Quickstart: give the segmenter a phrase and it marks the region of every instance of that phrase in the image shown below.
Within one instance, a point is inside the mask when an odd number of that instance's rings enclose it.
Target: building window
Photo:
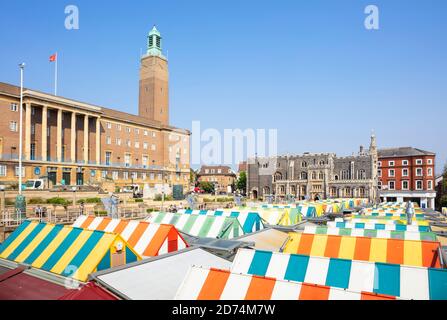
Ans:
[[[159,180],[162,180],[162,175],[160,172],[157,176],[158,181]]]
[[[423,169],[421,168],[417,168],[416,171],[416,176],[423,176]]]
[[[144,130],[144,136],[148,136],[148,131],[146,130]]]
[[[112,153],[108,151],[108,152],[105,153],[106,165],[109,166],[111,165],[111,161]]]
[[[108,172],[106,171],[102,171],[102,179],[106,179],[107,177]]]
[[[17,122],[15,121],[10,121],[10,131],[15,132],[19,131],[18,130],[17,126]]]
[[[416,165],[422,165],[423,161],[422,159],[417,159],[416,161]]]
[[[409,162],[408,164],[408,160],[403,160],[402,163],[403,166],[408,166]]]
[[[109,122],[107,122],[107,129],[111,129],[112,128],[112,124]]]
[[[143,149],[147,150],[148,148],[148,144],[149,143],[145,142],[143,144]]]
[[[117,130],[120,131],[121,131],[121,124],[117,124]]]
[[[154,151],[156,150],[156,146],[154,143],[151,147],[151,150]]]
[[[402,181],[402,190],[408,190],[409,186],[409,182],[407,180],[403,180],[405,181]]]
[[[135,144],[135,148],[139,148],[140,144],[139,146],[139,142],[135,142],[134,146]]]
[[[395,161],[389,161],[389,166],[395,166]]]
[[[147,176],[146,173],[143,173],[141,174],[142,180],[146,180]]]
[[[31,143],[30,148],[30,160],[36,160],[36,145],[35,143]]]
[[[109,135],[106,139],[106,143],[109,145],[111,145],[111,143],[112,141],[110,136]]]
[[[388,184],[389,190],[395,190],[395,181],[389,181]]]
[[[35,135],[35,124],[31,124],[31,134],[34,135]]]
[[[429,176],[433,176],[433,169],[432,168],[428,168],[427,171],[427,175]]]
[[[324,179],[324,175],[321,171],[318,175],[319,180],[323,180]]]
[[[120,138],[116,138],[116,145],[121,146],[121,139]]]
[[[127,153],[126,153],[124,157],[125,165],[126,167],[130,167],[131,163],[131,155]]]
[[[154,180],[155,178],[155,174],[154,173],[150,173],[150,180]]]
[[[433,181],[432,180],[428,180],[427,183],[427,188],[428,190],[432,190],[433,188]]]
[[[378,188],[379,190],[382,189],[382,182],[380,181],[378,181]]]
[[[409,176],[409,173],[408,169],[404,168],[406,169],[402,169],[402,176],[406,177]]]
[[[127,147],[131,147],[131,142],[132,141],[128,140],[126,142]]]
[[[142,164],[144,169],[146,169],[148,166],[148,160],[149,162],[148,156],[143,156],[142,159]]]
[[[349,179],[349,175],[347,170],[343,170],[341,174],[342,178],[342,180],[347,180]]]
[[[366,179],[366,171],[362,169],[362,170],[359,171],[359,179],[364,180]]]
[[[135,134],[139,134],[139,129],[137,128],[135,128],[134,132],[135,130]]]
[[[382,177],[382,170],[380,169],[378,169],[378,177]]]
[[[18,177],[19,175],[19,171],[20,173],[19,168],[19,166],[16,166],[15,169],[15,176]],[[25,176],[25,167],[22,167],[22,178],[26,177]]]
[[[7,173],[7,166],[5,165],[0,165],[0,176],[5,177]]]
[[[124,180],[128,180],[129,177],[128,172],[123,172],[123,178]]]
[[[301,165],[303,168],[307,167],[307,162],[305,161],[304,160],[301,164]]]
[[[126,132],[129,133],[131,132],[131,128],[130,127],[126,127]]]
[[[152,137],[155,138],[156,136],[156,132],[152,132]]]
[[[380,161],[377,162],[378,167],[381,167],[382,166],[382,162]]]
[[[112,174],[112,178],[113,180],[117,180],[119,177],[119,172],[117,171],[113,171]]]
[[[137,179],[138,178],[138,174],[136,172],[132,172],[131,174],[131,178],[133,179]]]
[[[11,103],[10,106],[10,110],[14,112],[17,112],[18,110],[18,104],[16,103]]]
[[[391,177],[395,177],[395,170],[393,169],[389,169],[389,176]]]
[[[421,180],[417,180],[416,183],[416,190],[422,190],[423,188],[423,181]]]
[[[433,163],[433,159],[427,159],[427,163],[428,165],[432,165]]]

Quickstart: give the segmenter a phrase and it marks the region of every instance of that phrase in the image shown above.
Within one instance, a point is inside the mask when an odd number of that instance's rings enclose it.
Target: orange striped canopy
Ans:
[[[440,243],[432,241],[424,241],[374,238],[316,234],[303,234],[294,232],[289,234],[289,238],[284,249],[284,253],[298,254],[310,256],[316,256],[354,260],[389,263],[394,264],[437,268],[441,267],[440,263],[439,254]]]
[[[91,230],[95,230],[109,232],[121,235],[135,250],[139,254],[144,257],[151,257],[166,253],[173,252],[189,246],[175,227],[171,225],[157,224],[142,221],[115,219],[106,217],[84,216],[80,216],[72,226]]]

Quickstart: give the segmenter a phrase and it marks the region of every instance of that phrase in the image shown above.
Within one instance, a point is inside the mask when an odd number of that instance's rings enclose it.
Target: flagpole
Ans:
[[[57,96],[57,90],[58,74],[58,54],[56,51],[55,71],[55,88],[54,93],[55,91],[54,95]]]

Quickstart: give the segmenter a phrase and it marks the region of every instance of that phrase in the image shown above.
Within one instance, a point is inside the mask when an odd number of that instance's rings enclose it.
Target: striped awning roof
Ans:
[[[405,219],[378,219],[378,217],[374,217],[368,218],[363,217],[361,218],[349,218],[345,219],[341,218],[337,218],[336,217],[335,222],[342,222],[363,223],[367,223],[386,224],[396,224],[407,225],[407,220]],[[412,225],[429,226],[429,222],[424,219],[424,220],[417,219],[413,219],[412,221]]]
[[[114,233],[121,235],[142,257],[152,257],[186,248],[188,244],[179,233],[175,227],[171,225],[161,225],[142,221],[115,219],[106,217],[80,216],[72,226],[92,230],[96,230]]]
[[[316,257],[292,254],[276,253],[267,251],[244,249],[239,248],[230,271],[237,274],[248,274],[274,278],[282,280],[301,282],[351,290],[355,292],[370,292],[395,296],[405,299],[425,300],[430,299],[447,299],[447,269],[424,268],[381,263],[322,257]]]
[[[378,223],[368,222],[355,222],[357,223],[349,222],[344,222],[346,221],[340,222],[330,221],[326,223],[328,227],[345,228],[370,229],[368,230],[386,230],[393,231],[395,230],[400,231],[423,232],[429,232],[431,231],[429,226],[417,225],[393,224]]]
[[[264,229],[264,225],[261,217],[258,212],[244,211],[220,210],[191,210],[181,210],[177,213],[186,214],[191,214],[202,215],[215,216],[232,217],[237,218],[245,233],[250,233],[258,231]]]
[[[126,262],[130,262],[142,259],[126,242],[121,236],[115,234],[98,231],[94,231],[66,226],[34,222],[27,220],[16,229],[5,241],[0,247],[0,258],[30,265],[35,268],[61,275],[65,277],[71,277],[84,283],[87,279],[89,274],[95,272],[99,266],[110,267],[111,251],[115,252],[114,245],[120,243],[124,252],[126,252],[126,257],[132,257],[131,261]]]
[[[338,258],[344,259],[397,264],[415,266],[439,268],[441,266],[439,256],[440,242],[371,238],[333,235],[303,234],[294,232],[289,234],[289,239],[285,245],[284,252],[312,256],[316,256]]]
[[[232,217],[214,216],[175,213],[153,212],[147,220],[153,223],[168,224],[174,225],[181,232],[194,236],[201,237],[225,239],[229,239],[241,236],[244,232],[237,218]]]
[[[348,228],[340,228],[320,226],[306,226],[303,233],[310,234],[322,234],[347,236],[376,238],[389,239],[416,240],[437,241],[437,237],[435,233],[431,232],[421,232],[401,231],[379,230],[362,229]]]
[[[297,282],[291,282],[264,277],[242,274],[231,273],[230,271],[204,268],[193,266],[189,271],[178,291],[175,298],[177,300],[288,300],[383,300],[396,299],[395,297],[373,294],[375,293],[354,292],[338,288]]]

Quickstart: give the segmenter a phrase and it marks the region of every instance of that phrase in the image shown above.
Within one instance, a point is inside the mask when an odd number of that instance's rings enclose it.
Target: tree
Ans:
[[[246,172],[245,171],[241,171],[243,172],[240,172],[239,178],[236,185],[238,190],[239,190],[244,194],[246,194],[247,178]]]
[[[199,188],[205,191],[205,193],[214,193],[214,184],[210,182],[204,181],[203,181],[199,183]]]
[[[442,210],[442,207],[447,207],[447,162],[444,167],[442,176],[442,180],[438,186],[437,187],[436,206],[439,211]]]

